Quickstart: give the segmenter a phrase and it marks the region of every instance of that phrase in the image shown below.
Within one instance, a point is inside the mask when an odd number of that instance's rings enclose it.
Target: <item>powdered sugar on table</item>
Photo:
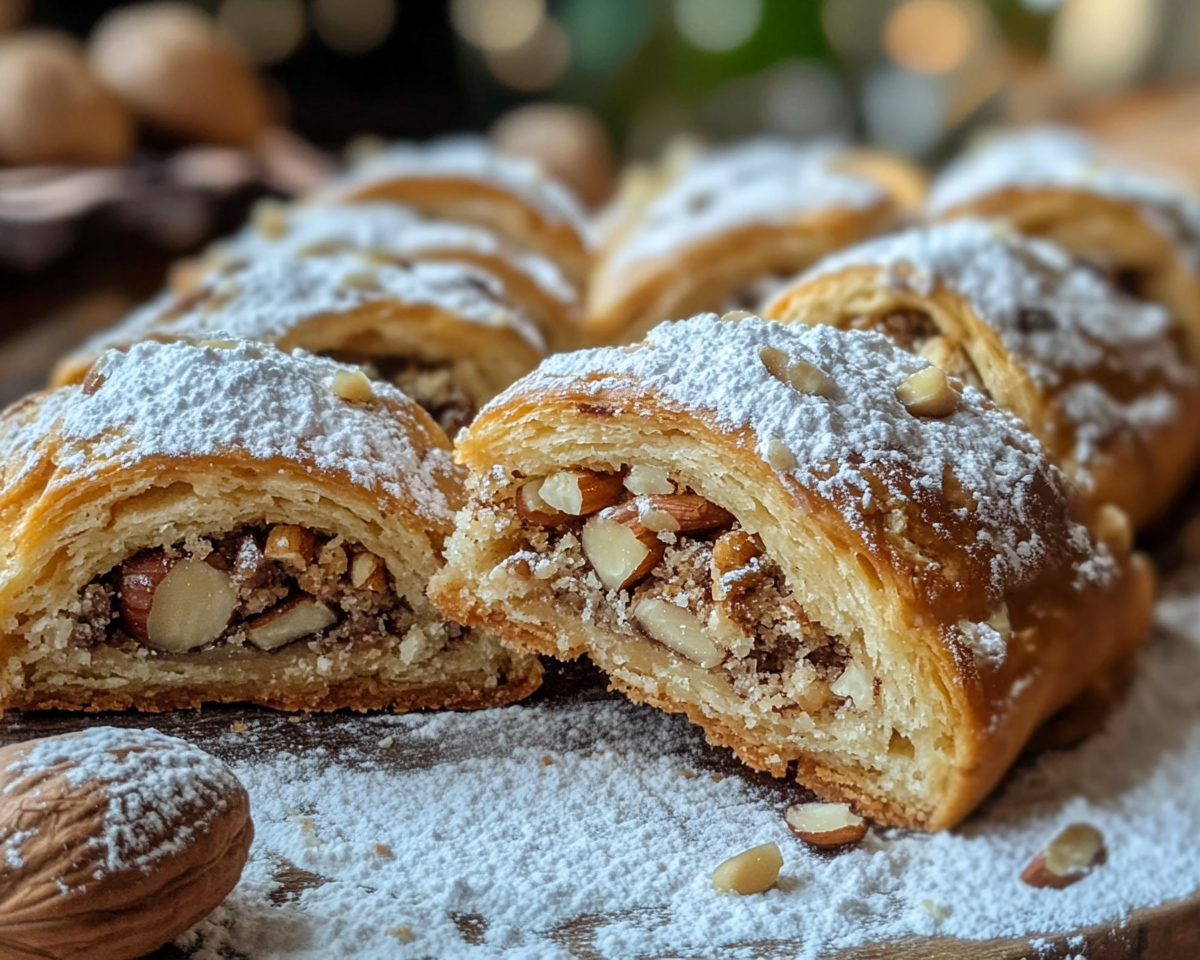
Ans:
[[[294,728],[302,745],[263,751],[287,721],[269,717],[215,742],[250,791],[257,830],[253,858],[239,888],[221,909],[180,942],[198,960],[239,956],[255,960],[373,960],[378,957],[539,958],[666,956],[819,958],[857,945],[932,935],[973,939],[1030,937],[1028,956],[1091,954],[1081,929],[1120,926],[1132,911],[1200,891],[1200,844],[1186,827],[1200,819],[1200,688],[1200,571],[1169,589],[1159,608],[1160,625],[1129,695],[1102,732],[1075,749],[1044,754],[1013,773],[994,800],[956,831],[934,835],[874,829],[860,847],[832,856],[814,853],[788,834],[781,808],[801,796],[797,787],[738,776],[683,718],[608,699],[513,707],[479,713],[309,721]],[[1062,826],[1087,821],[1104,834],[1109,860],[1086,879],[1062,891],[1030,888],[1018,879],[1024,866]],[[710,873],[726,856],[773,840],[785,856],[779,885],[765,895],[740,897],[712,891]]]

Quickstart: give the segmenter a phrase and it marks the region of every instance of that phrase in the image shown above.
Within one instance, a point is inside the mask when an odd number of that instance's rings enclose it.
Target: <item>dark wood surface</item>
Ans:
[[[978,960],[1064,960],[1082,955],[1090,960],[1192,960],[1200,957],[1200,893],[1191,898],[1142,911],[1109,924],[1083,930],[1039,931],[1043,944],[1033,953],[1028,936],[1009,940],[967,941],[944,938],[909,939],[839,953],[837,960]],[[192,741],[227,760],[279,748],[296,750],[311,746],[334,747],[355,742],[360,735],[359,718],[345,714],[315,715],[298,724],[271,710],[237,707],[212,707],[199,712],[147,715],[133,713],[86,715],[63,713],[24,714],[13,711],[0,720],[0,745],[71,731],[97,724],[137,727],[151,726]],[[12,341],[0,346],[0,406],[43,384],[46,372],[61,353],[121,313],[128,305],[116,297],[100,294],[86,297]],[[545,685],[530,701],[551,709],[593,699],[613,697],[599,672],[587,665],[550,665]],[[781,808],[796,799],[796,787],[747,770],[726,750],[708,746],[695,731],[695,763],[702,769],[742,779],[754,790],[778,799]],[[598,923],[582,918],[563,928],[561,944],[580,960],[600,960],[592,941]],[[761,941],[744,944],[749,955],[776,960],[793,956],[800,944]],[[284,898],[311,885],[311,878],[300,872],[282,875]],[[418,767],[431,761],[417,749],[396,754],[393,763]],[[1168,564],[1174,559],[1170,540],[1163,534],[1156,538],[1157,551]],[[181,960],[183,953],[167,946],[146,960]],[[236,723],[247,728],[239,738],[222,736]],[[471,917],[463,917],[464,937],[469,941]],[[1178,516],[1168,526],[1178,530]]]

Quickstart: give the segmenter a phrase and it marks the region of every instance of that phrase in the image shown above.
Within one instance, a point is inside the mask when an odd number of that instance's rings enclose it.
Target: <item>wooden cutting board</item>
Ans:
[[[1082,930],[1044,932],[1037,952],[1031,950],[1029,937],[1007,940],[967,941],[944,938],[907,939],[840,953],[837,960],[1019,960],[1065,960],[1080,956],[1093,960],[1189,960],[1200,957],[1200,893],[1190,898],[1137,912],[1121,921]],[[87,725],[150,726],[189,740],[228,760],[234,760],[226,733],[234,723],[247,725],[238,747],[264,753],[275,750],[300,750],[317,738],[331,748],[371,734],[360,728],[358,718],[342,714],[311,717],[303,726],[277,722],[278,714],[254,708],[218,707],[201,712],[154,715],[120,714],[82,716],[62,713],[28,714],[11,713],[0,721],[0,745],[77,730]],[[42,385],[56,357],[94,330],[106,325],[126,307],[122,301],[102,294],[89,297],[10,342],[0,345],[0,406]],[[530,701],[549,709],[616,695],[607,692],[602,676],[589,666],[552,665],[543,688]],[[697,732],[695,750],[704,769],[744,780],[757,791],[777,794],[781,808],[795,799],[795,787],[746,770],[728,750],[707,746]],[[591,943],[596,924],[583,921],[564,927],[562,943],[578,960],[600,960]],[[772,941],[744,944],[753,956],[783,957],[799,945]],[[181,960],[185,955],[174,947],[165,947],[147,960]],[[305,877],[281,875],[284,887],[298,893],[305,885]],[[393,761],[403,767],[403,752]],[[1189,831],[1198,825],[1180,825]]]

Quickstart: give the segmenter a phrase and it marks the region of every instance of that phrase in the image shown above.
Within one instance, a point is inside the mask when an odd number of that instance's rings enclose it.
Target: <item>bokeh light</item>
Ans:
[[[332,49],[345,53],[364,53],[377,47],[386,40],[395,23],[396,9],[394,0],[314,0],[312,13],[314,29],[323,42]]]
[[[532,42],[546,18],[545,0],[452,0],[450,8],[451,21],[461,37],[470,43],[484,50],[493,52],[512,51]]]
[[[548,17],[543,17],[532,36],[515,48],[485,49],[485,61],[495,79],[513,89],[525,92],[535,92],[549,89],[564,75],[570,62],[571,48],[569,38],[560,24]]]
[[[890,10],[889,5],[879,0],[825,0],[821,9],[821,19],[825,34],[831,45],[845,57],[864,58],[875,54],[879,48],[883,24]]]
[[[1162,12],[1160,3],[1155,0],[1066,0],[1056,18],[1052,40],[1053,59],[1073,83],[1082,88],[1096,90],[1114,87],[1133,79],[1146,62],[1153,49],[1161,28]]]
[[[929,149],[937,140],[942,129],[946,106],[945,82],[942,78],[894,67],[885,67],[868,76],[864,89],[863,108],[865,122],[870,139],[879,145],[905,153],[919,154]]]
[[[674,18],[677,29],[686,41],[694,47],[711,52],[725,52],[739,48],[757,32],[763,18],[763,0],[674,0]]]
[[[884,31],[884,45],[888,54],[898,64],[917,73],[938,74],[954,71],[965,63],[977,40],[978,26],[967,4],[953,0],[907,0],[894,9],[886,23]]]
[[[290,56],[299,46],[304,38],[306,27],[305,9],[301,0],[223,0],[217,12],[217,20],[220,27],[238,40],[255,62],[266,65],[280,62]]]
[[[853,109],[845,90],[833,71],[817,61],[793,60],[778,65],[767,72],[762,110],[763,125],[768,129],[788,136],[807,137],[834,132],[848,133]]]

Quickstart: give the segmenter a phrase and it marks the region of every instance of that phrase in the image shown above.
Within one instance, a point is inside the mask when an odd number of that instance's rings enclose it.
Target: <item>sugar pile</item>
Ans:
[[[666,956],[814,958],[857,945],[930,934],[971,939],[1027,937],[1028,957],[1088,954],[1087,938],[1072,934],[1097,925],[1118,928],[1130,911],[1200,891],[1200,842],[1186,826],[1200,821],[1200,590],[1200,570],[1170,590],[1160,605],[1160,625],[1129,696],[1102,733],[1074,750],[1044,754],[1011,776],[1000,796],[958,830],[933,836],[874,829],[859,848],[834,856],[813,854],[786,832],[780,809],[799,790],[732,774],[725,753],[707,748],[684,721],[612,699],[551,703],[474,713],[306,722],[293,727],[287,750],[260,749],[286,721],[267,717],[248,733],[223,735],[209,747],[229,760],[251,794],[258,835],[244,880],[226,904],[179,943],[195,959],[301,960],[498,956],[540,958]],[[1063,891],[1031,889],[1018,880],[1021,869],[1058,829],[1076,820],[1094,824],[1107,838],[1108,862],[1085,880]],[[783,849],[784,865],[777,890],[744,899],[711,891],[710,872],[725,856],[773,839]]]

